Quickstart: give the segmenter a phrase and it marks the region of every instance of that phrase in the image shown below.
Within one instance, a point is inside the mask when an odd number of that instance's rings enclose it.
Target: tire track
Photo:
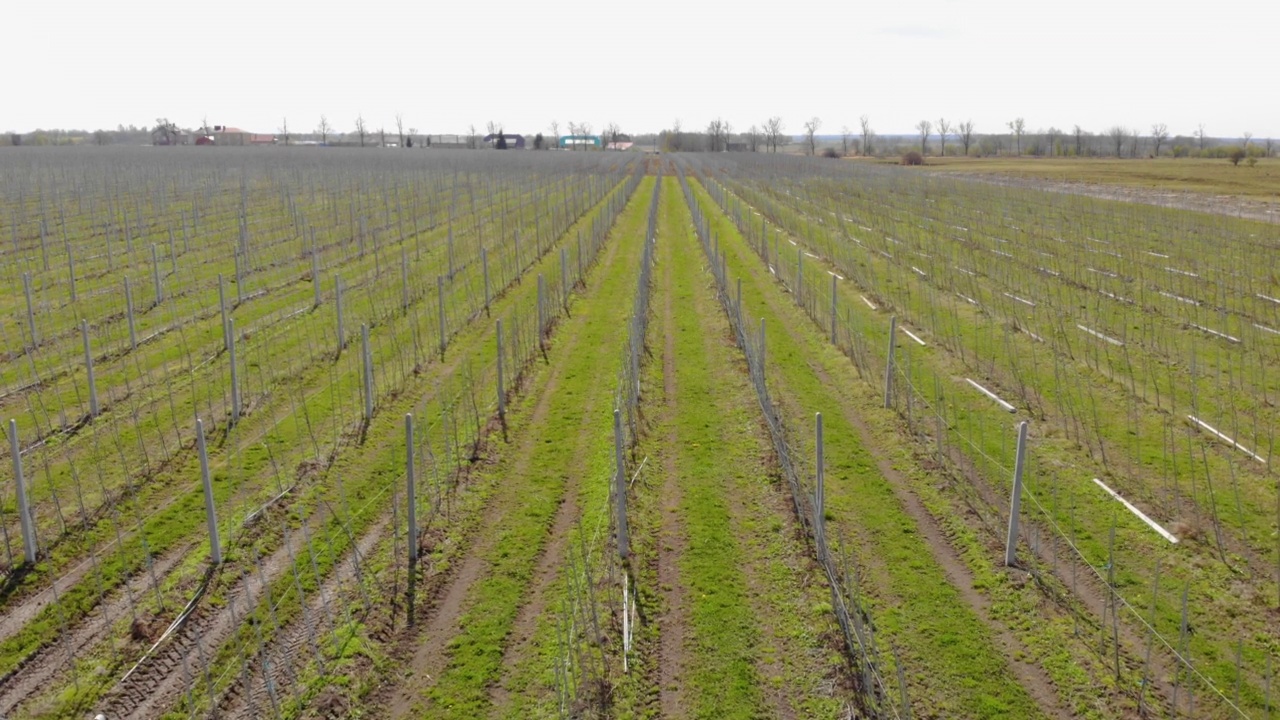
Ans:
[[[664,242],[660,231],[657,242],[658,263],[662,268],[660,291],[663,297],[661,322],[663,329],[663,421],[667,426],[665,446],[662,450],[663,481],[660,508],[661,523],[658,542],[657,575],[663,603],[663,612],[657,619],[659,642],[659,706],[663,717],[678,717],[682,706],[680,684],[687,660],[684,655],[684,644],[689,624],[686,591],[680,577],[678,562],[687,550],[687,539],[679,513],[682,497],[675,451],[679,441],[673,419],[679,411],[676,378],[674,291],[672,243],[675,239],[675,234]],[[670,190],[665,196],[672,197]]]
[[[496,540],[495,534],[487,534],[472,544],[435,606],[430,609],[427,621],[421,632],[423,639],[417,646],[408,662],[411,673],[395,686],[384,692],[381,701],[373,703],[381,708],[379,717],[402,718],[412,716],[421,693],[433,685],[436,677],[446,668],[449,659],[448,644],[460,630],[459,621],[464,611],[464,604],[472,588],[487,572],[490,563],[485,559],[492,553]],[[541,425],[547,418],[555,395],[567,369],[565,362],[551,363],[551,373],[531,416],[529,427]],[[483,512],[478,528],[500,528],[508,516],[519,509],[518,498],[502,493],[495,493]],[[509,475],[520,477],[527,473],[533,457],[532,445],[541,439],[524,432],[515,467]],[[609,242],[606,253],[595,274],[604,273],[615,262],[619,242]],[[575,353],[580,341],[580,333],[566,333],[565,346],[556,352],[571,355]]]
[[[226,719],[251,719],[261,716],[258,709],[270,706],[272,688],[290,687],[297,679],[299,666],[307,660],[299,656],[308,638],[314,633],[320,643],[317,618],[325,614],[327,608],[339,599],[340,590],[355,576],[355,560],[370,556],[390,522],[385,516],[360,539],[354,552],[348,550],[338,565],[338,571],[325,580],[318,592],[312,594],[303,610],[271,644],[249,667],[251,675],[247,689],[243,675],[224,693],[218,717]]]
[[[0,717],[8,717],[16,707],[43,688],[68,664],[67,653],[76,654],[96,641],[134,604],[133,596],[145,594],[150,590],[150,572],[160,576],[166,575],[186,554],[193,546],[187,545],[171,551],[154,564],[152,570],[135,573],[125,590],[118,590],[109,602],[99,605],[59,640],[45,645],[27,658],[0,682]]]
[[[230,636],[241,623],[243,615],[251,612],[264,592],[292,563],[305,546],[303,533],[298,532],[257,567],[246,569],[227,593],[227,604],[217,609],[202,603],[179,631],[155,654],[148,657],[125,679],[114,686],[103,699],[103,714],[110,720],[129,718],[154,718],[171,708],[185,689],[184,685],[189,674],[196,679],[190,658],[210,657]]]

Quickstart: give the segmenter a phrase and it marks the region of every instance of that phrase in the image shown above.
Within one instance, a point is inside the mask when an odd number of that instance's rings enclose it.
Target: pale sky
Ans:
[[[9,0],[0,12],[0,129],[85,128],[146,125],[163,115],[188,128],[207,120],[260,132],[276,132],[286,116],[293,132],[313,130],[323,112],[337,130],[350,131],[361,112],[371,128],[393,128],[397,110],[419,133],[456,133],[497,120],[510,132],[546,132],[552,120],[590,122],[597,131],[612,120],[628,132],[657,131],[680,117],[685,129],[701,129],[718,115],[739,131],[776,113],[795,134],[807,117],[822,118],[822,134],[836,134],[866,113],[879,134],[910,133],[920,119],[973,120],[979,133],[1003,130],[1007,120],[1022,115],[1029,130],[1078,125],[1098,133],[1117,123],[1148,133],[1153,122],[1165,122],[1172,134],[1190,134],[1201,121],[1213,137],[1280,137],[1280,0],[1221,0],[1195,3],[1142,0],[1082,0],[1052,4],[1035,0],[821,0],[750,3],[662,0],[634,3],[413,2],[402,5],[321,0],[223,0],[216,2],[116,0]]]

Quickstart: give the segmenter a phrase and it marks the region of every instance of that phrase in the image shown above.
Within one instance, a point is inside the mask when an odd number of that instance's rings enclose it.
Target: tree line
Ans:
[[[614,122],[605,123],[597,134],[594,124],[585,121],[551,122],[545,135],[539,130],[525,145],[532,150],[559,149],[563,130],[571,137],[596,137],[604,147],[633,140],[637,146],[673,152],[780,152],[795,144],[806,155],[895,157],[915,150],[923,156],[1138,157],[1191,157],[1226,158],[1236,162],[1247,158],[1274,157],[1278,148],[1271,138],[1255,140],[1252,132],[1245,132],[1238,138],[1211,138],[1202,122],[1188,134],[1172,135],[1165,123],[1154,123],[1146,130],[1116,124],[1098,133],[1074,125],[1069,131],[1053,127],[1031,130],[1023,117],[1014,118],[992,132],[979,132],[973,120],[923,119],[916,124],[914,135],[877,135],[867,115],[861,115],[856,126],[842,125],[837,134],[821,134],[824,121],[815,116],[803,121],[794,135],[780,115],[740,129],[722,117],[712,118],[703,129],[686,128],[679,118],[658,133],[628,135]],[[360,112],[347,129],[341,129],[322,114],[314,129],[297,132],[285,117],[273,133],[276,144],[309,144],[388,147],[508,148],[510,135],[499,121],[487,121],[483,135],[473,123],[464,134],[429,134],[405,125],[403,114],[396,112],[391,132],[385,125],[372,126]],[[71,145],[152,144],[164,137],[164,144],[215,133],[206,118],[195,128],[184,129],[163,117],[151,125],[119,125],[113,130],[85,130],[39,129],[26,133],[0,133],[0,145]],[[573,150],[588,145],[574,142]]]

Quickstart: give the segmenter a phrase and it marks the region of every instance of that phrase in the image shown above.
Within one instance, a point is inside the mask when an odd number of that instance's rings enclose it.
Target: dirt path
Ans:
[[[342,588],[355,577],[355,559],[368,557],[381,539],[390,522],[389,518],[383,518],[364,534],[358,543],[354,554],[349,550],[339,563],[336,571],[325,580],[320,589],[309,597],[300,617],[290,624],[272,643],[270,649],[264,649],[264,654],[269,661],[264,669],[262,656],[249,666],[251,674],[246,687],[246,680],[242,675],[224,695],[219,717],[251,720],[262,716],[262,709],[270,707],[271,699],[266,679],[270,677],[273,688],[288,688],[297,678],[297,668],[300,662],[307,662],[300,657],[310,636],[315,633],[315,643],[324,644],[327,638],[317,619],[325,614],[328,607],[339,601]]]
[[[681,704],[681,681],[687,660],[683,651],[689,622],[685,587],[681,580],[678,561],[687,551],[688,542],[679,512],[682,496],[674,449],[679,441],[674,423],[667,428],[661,460],[663,476],[660,505],[661,524],[658,541],[657,576],[663,603],[663,612],[657,618],[659,642],[659,698],[663,717],[678,717]],[[676,373],[674,293],[673,267],[674,263],[672,244],[677,241],[677,233],[664,232],[662,227],[657,238],[657,267],[661,270],[658,292],[662,299],[659,327],[663,339],[662,364],[663,371],[662,422],[667,422],[679,412]],[[665,202],[673,201],[671,189],[667,188]]]
[[[421,640],[407,662],[408,672],[397,686],[388,690],[373,705],[382,707],[384,718],[405,718],[419,714],[422,697],[435,683],[450,661],[449,644],[462,630],[460,623],[476,584],[490,572],[490,558],[495,551],[500,533],[484,530],[503,528],[512,514],[522,511],[522,500],[516,493],[498,491],[486,506],[479,526],[483,533],[469,548],[436,604],[427,611],[427,621],[420,631]],[[558,360],[550,363],[549,373],[527,425],[512,430],[521,439],[514,452],[514,464],[505,476],[518,478],[527,476],[535,456],[534,449],[543,439],[529,428],[539,428],[547,421],[569,369],[568,363]],[[582,324],[586,316],[577,316],[560,324],[560,332],[565,337],[564,344],[553,347],[552,352],[557,358],[575,356],[581,343],[582,334],[572,329],[569,323]],[[620,242],[610,242],[601,261],[593,272],[597,277],[609,271],[617,260]],[[567,531],[576,517],[575,507],[562,502],[558,510],[555,526]],[[599,285],[594,285],[588,289],[588,296],[599,294]],[[554,563],[538,570],[554,571],[558,569]],[[500,691],[495,699],[504,700]]]
[[[44,647],[31,656],[0,682],[0,717],[8,717],[17,706],[32,695],[49,688],[49,684],[67,665],[67,653],[78,654],[112,628],[113,624],[128,612],[135,599],[150,592],[150,572],[143,571],[129,580],[127,590],[117,590],[107,602],[98,605],[79,624],[72,619],[66,632],[55,642]],[[185,545],[170,552],[155,563],[153,570],[157,577],[164,577],[185,555],[191,546]]]
[[[1030,656],[1027,647],[1011,633],[1007,627],[992,617],[990,599],[975,589],[973,574],[961,559],[937,521],[910,488],[910,481],[895,468],[862,416],[854,408],[851,400],[819,362],[809,362],[809,368],[829,391],[831,397],[839,400],[838,406],[841,416],[858,434],[861,444],[873,458],[876,468],[891,487],[894,495],[906,513],[910,516],[934,559],[963,600],[988,627],[1003,650],[1011,669],[1046,714],[1052,717],[1070,717],[1070,713],[1063,707],[1051,681],[1042,666],[1022,659]],[[785,317],[783,304],[777,293],[766,293],[761,296],[776,316]],[[782,332],[796,345],[803,345],[807,340],[796,326],[783,322]],[[855,378],[842,378],[842,382],[853,382]]]

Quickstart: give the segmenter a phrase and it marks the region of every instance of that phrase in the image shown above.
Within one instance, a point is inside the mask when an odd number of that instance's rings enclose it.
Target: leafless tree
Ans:
[[[1253,133],[1250,131],[1245,131],[1243,134],[1244,143],[1243,148],[1247,151],[1249,144],[1253,137]]]
[[[1122,125],[1116,125],[1108,129],[1107,133],[1111,140],[1114,146],[1114,153],[1117,158],[1122,157],[1124,144],[1127,137],[1127,131]]]
[[[1194,134],[1198,141],[1198,150],[1202,151],[1204,150],[1205,138],[1206,136],[1204,123],[1199,123]]]
[[[944,118],[940,118],[937,125],[941,146],[941,155],[945,157],[945,147],[947,136],[952,130],[950,123]]]
[[[355,125],[361,147],[365,147],[365,140],[368,133],[366,123],[361,114],[357,117]]]
[[[841,132],[841,136],[842,148],[841,152],[842,156],[848,156],[850,139],[852,135],[851,129],[847,125],[843,125]]]
[[[752,152],[757,152],[759,147],[761,138],[759,129],[753,124],[748,129],[746,133],[746,137],[749,150]]]
[[[327,136],[332,130],[332,128],[328,121],[326,116],[322,114],[320,121],[316,129],[316,133],[320,134],[322,144],[327,144]]]
[[[721,118],[715,118],[708,123],[707,133],[710,144],[709,150],[712,152],[718,152],[726,149],[725,145],[727,140],[728,128],[728,124]]]
[[[972,120],[958,123],[957,129],[964,151],[964,155],[968,156],[973,136],[974,124]]]
[[[682,122],[678,117],[673,122],[672,127],[668,141],[668,146],[671,151],[680,151],[682,148]]]
[[[1083,156],[1083,143],[1084,131],[1080,125],[1076,124],[1073,128],[1073,134],[1075,141],[1075,153],[1077,157]]]
[[[411,127],[408,131],[408,139],[411,144],[414,138],[417,134],[417,127]]]
[[[477,149],[479,138],[475,124],[469,124],[469,134],[467,140],[467,145],[469,149]]]
[[[776,153],[783,134],[784,124],[780,116],[772,116],[765,123],[765,133],[770,151]]]
[[[927,155],[927,141],[932,129],[932,123],[927,120],[922,120],[917,124],[916,128],[920,134],[921,142],[921,151],[922,155]]]
[[[287,117],[282,119],[282,125],[278,130],[284,139],[284,143],[287,147],[290,143],[290,135],[288,126]]]
[[[603,131],[607,143],[615,145],[619,142],[619,138],[622,134],[620,127],[616,122],[608,122]]]
[[[559,148],[560,134],[560,124],[558,120],[553,120],[550,124],[550,128],[553,136],[552,147]]]
[[[871,155],[871,140],[873,133],[870,123],[869,117],[863,114],[860,118],[860,126],[862,141],[861,153],[864,155]]]
[[[1154,146],[1154,155],[1159,158],[1161,146],[1169,137],[1169,133],[1166,124],[1162,123],[1157,123],[1152,125],[1151,130],[1151,135]]]
[[[1269,158],[1272,156],[1273,140],[1272,138],[1267,138],[1265,141],[1265,157]]]
[[[1025,130],[1025,120],[1021,116],[1013,120],[1008,122],[1007,125],[1016,139],[1016,155],[1021,156],[1021,138]]]
[[[1054,126],[1050,126],[1050,128],[1044,133],[1048,142],[1048,153],[1050,156],[1054,156],[1058,154],[1058,138],[1063,134],[1062,131]]]
[[[395,120],[399,142],[398,147],[403,148],[405,147],[405,134],[402,114],[398,111],[395,115]]]
[[[822,124],[820,118],[814,116],[804,123],[804,128],[806,140],[807,154],[812,155],[816,155],[816,135]]]

